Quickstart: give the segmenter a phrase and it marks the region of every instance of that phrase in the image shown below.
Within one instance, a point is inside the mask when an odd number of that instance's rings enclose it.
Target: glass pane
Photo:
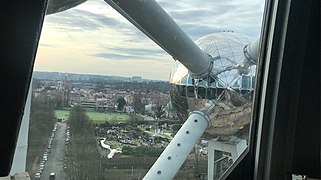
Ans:
[[[173,61],[172,57],[144,35],[104,1],[92,0],[83,3],[71,9],[46,16],[37,55],[33,79],[28,142],[27,169],[33,179],[142,179],[181,128],[191,112],[201,110],[210,116],[211,125],[197,142],[173,179],[204,179],[208,177],[219,178],[247,147],[253,92],[256,73],[256,65],[247,61],[245,54],[248,48],[259,36],[263,7],[263,2],[245,1],[241,2],[193,1],[157,1],[196,44],[204,52],[212,58],[212,73],[200,79],[193,78],[186,67],[178,61]]]
[[[252,42],[251,38],[243,35],[232,32],[218,32],[203,37],[195,42],[203,51],[216,58],[213,63],[213,72],[217,74],[203,79],[197,86],[189,86],[187,100],[188,104],[187,113],[190,113],[196,110],[206,110],[211,119],[211,127],[206,130],[201,139],[207,144],[195,146],[197,151],[205,151],[206,149],[209,170],[212,174],[208,176],[219,178],[247,147],[249,132],[250,117],[253,91],[252,82],[252,77],[255,77],[255,64],[244,69],[238,67],[244,64],[244,55],[243,51],[244,47]],[[172,100],[176,98],[182,98],[180,94],[176,94],[176,90],[172,88]],[[209,84],[205,92],[204,84]],[[179,104],[179,99],[174,101]],[[218,86],[214,83],[218,81]],[[245,74],[239,72],[245,72]],[[203,82],[211,81],[207,83]],[[174,88],[177,86],[171,86]]]

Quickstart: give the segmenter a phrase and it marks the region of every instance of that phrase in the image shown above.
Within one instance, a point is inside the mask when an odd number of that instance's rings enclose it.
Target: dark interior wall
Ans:
[[[319,83],[319,66],[320,57],[318,53],[319,46],[318,39],[319,34],[316,28],[320,25],[319,18],[314,18],[318,11],[318,4],[312,1],[305,1],[291,0],[284,10],[288,12],[288,18],[283,22],[287,23],[283,31],[276,33],[282,34],[286,33],[283,48],[280,48],[280,54],[283,59],[280,64],[283,68],[280,72],[280,82],[278,90],[278,101],[276,109],[275,118],[270,120],[275,122],[270,126],[273,130],[272,141],[268,140],[271,144],[271,150],[268,151],[270,154],[265,176],[269,179],[291,179],[293,173],[317,177],[320,168],[320,124],[319,101],[316,101],[320,95],[316,92],[320,92]]]
[[[309,9],[312,17],[307,32],[306,52],[304,58],[303,73],[302,71],[303,76],[299,98],[298,119],[296,129],[293,161],[292,168],[292,173],[303,174],[313,178],[321,178],[320,149],[320,120],[320,71],[320,23],[319,12],[316,7],[321,3],[315,3],[314,8]],[[318,37],[314,35],[319,35]]]
[[[270,61],[269,68],[266,74],[268,76],[266,89],[255,89],[258,90],[255,98],[260,101],[254,103],[254,109],[251,137],[254,137],[255,141],[250,143],[250,150],[243,160],[235,168],[227,178],[228,179],[292,179],[292,174],[299,174],[314,178],[320,178],[320,151],[320,37],[320,22],[319,13],[320,3],[316,1],[287,0],[277,1],[270,0],[267,7],[277,4],[277,11],[275,20],[272,19],[273,8],[266,9],[265,19],[263,33],[262,47],[261,57],[263,62],[262,74],[263,76],[264,64]],[[262,90],[266,92],[266,99],[262,101],[258,98],[262,95]],[[255,104],[264,102],[263,110],[255,109],[261,106],[255,106]],[[270,42],[266,39],[272,34],[274,39]],[[258,146],[253,149],[251,149],[256,142]],[[271,52],[266,51],[271,45]],[[262,118],[259,118],[261,113],[263,113]]]
[[[29,84],[32,73],[36,52],[39,40],[47,3],[47,0],[32,0],[28,1],[24,0],[2,0],[0,3],[0,49],[1,59],[0,74],[1,72],[0,81],[1,82],[0,89],[1,100],[0,107],[0,176],[6,176],[10,170],[22,117],[23,115],[24,106],[28,91]]]

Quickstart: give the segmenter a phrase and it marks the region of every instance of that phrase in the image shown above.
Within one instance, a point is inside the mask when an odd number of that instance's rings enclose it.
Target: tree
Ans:
[[[162,106],[161,105],[157,105],[154,112],[155,112],[156,119],[157,117],[158,119],[161,118],[161,117],[165,112]]]
[[[145,106],[142,102],[142,96],[139,92],[139,94],[135,94],[133,97],[133,107],[135,112],[137,113],[144,114],[145,110]]]
[[[69,179],[77,179],[94,180],[98,179],[105,180],[104,170],[100,167],[100,157],[97,151],[96,146],[96,140],[93,136],[93,128],[90,124],[90,119],[86,114],[84,108],[80,106],[76,106],[71,110],[69,118],[68,123],[70,127],[72,134],[70,137],[70,142],[68,145],[68,150],[66,154],[67,160],[67,167],[65,171]]]
[[[117,110],[122,111],[124,107],[126,104],[126,102],[124,98],[123,97],[119,97],[117,101],[116,100],[117,106]]]
[[[179,121],[184,122],[188,117],[188,112],[189,106],[188,108],[187,98],[183,96],[179,96],[178,94],[180,93],[177,88],[173,88],[170,93],[171,103],[177,114]]]
[[[134,126],[137,126],[139,124],[143,124],[147,121],[144,121],[144,118],[142,116],[138,115],[130,115],[129,120],[129,122],[128,123]]]
[[[161,154],[164,150],[165,149],[161,147],[145,146],[139,146],[135,147],[125,146],[122,149],[122,154],[127,155],[133,156],[136,157],[157,157],[161,155]]]
[[[63,107],[63,98],[61,94],[56,93],[52,93],[49,95],[45,93],[42,93],[37,96],[37,97],[33,94],[32,93],[31,109],[31,113],[38,109],[38,108],[46,106],[55,109],[62,109]]]
[[[83,107],[79,106],[76,106],[71,110],[69,118],[68,123],[70,126],[74,134],[75,133],[81,133],[88,128],[90,121],[89,117],[86,115],[85,110]]]
[[[74,179],[95,180],[97,179],[102,180],[106,179],[104,174],[104,170],[100,167],[100,156],[96,148],[96,141],[90,128],[88,129],[84,129],[82,133],[73,134],[70,138],[70,142],[67,146],[68,150],[66,154],[67,160],[66,165],[67,167],[65,171],[69,179],[73,180]]]
[[[48,138],[51,133],[55,122],[56,122],[56,118],[54,112],[52,108],[44,106],[38,106],[36,110],[35,108],[34,110],[30,116],[29,132],[29,136],[35,137],[36,140],[40,136]]]
[[[96,85],[96,89],[98,92],[102,92],[105,88],[105,82],[101,80],[97,82]]]
[[[56,117],[55,117],[53,109],[49,107],[42,106],[40,102],[38,101],[33,101],[35,99],[32,99],[32,110],[31,112],[29,126],[28,143],[27,158],[27,162],[26,166],[28,172],[33,176],[35,173],[36,169],[34,169],[34,163],[39,157],[43,152],[43,149],[40,147],[44,147],[46,145],[48,138],[52,132],[52,130],[56,121]]]
[[[174,131],[178,131],[182,126],[182,124],[173,124],[171,127],[172,130]]]

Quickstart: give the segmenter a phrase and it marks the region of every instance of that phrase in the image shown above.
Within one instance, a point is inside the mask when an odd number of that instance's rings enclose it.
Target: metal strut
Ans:
[[[166,148],[148,172],[143,179],[146,180],[156,180],[173,179],[176,174],[181,166],[184,162],[203,133],[207,128],[211,127],[210,118],[206,113],[199,111],[193,111],[189,116],[189,117]]]

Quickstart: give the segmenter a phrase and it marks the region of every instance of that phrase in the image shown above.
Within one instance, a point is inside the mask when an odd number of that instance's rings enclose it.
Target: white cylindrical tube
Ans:
[[[200,111],[193,111],[189,117],[166,148],[151,168],[145,176],[143,180],[156,180],[173,179],[179,169],[184,162],[191,151],[203,133],[210,125],[210,120],[208,115]]]
[[[259,39],[256,39],[255,41],[250,44],[245,46],[244,49],[244,55],[247,62],[248,63],[252,65],[256,65],[257,63],[258,58],[259,54]]]

